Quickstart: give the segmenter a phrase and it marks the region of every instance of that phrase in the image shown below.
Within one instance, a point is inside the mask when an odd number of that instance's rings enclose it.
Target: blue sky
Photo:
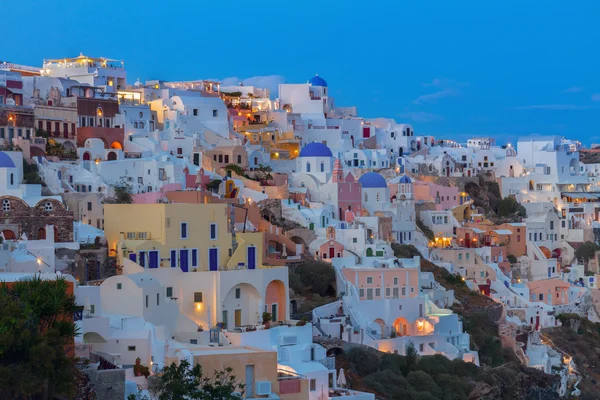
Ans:
[[[144,0],[44,1],[22,0],[18,2],[2,2],[2,13],[23,22],[21,27],[7,30],[0,46],[0,59],[26,64],[41,65],[42,59],[76,56],[80,53],[124,59],[130,81],[150,79],[176,80],[281,75],[289,82],[304,82],[316,72],[326,79],[338,105],[356,105],[362,117],[388,117],[413,124],[418,133],[461,139],[474,135],[495,135],[500,142],[513,141],[520,135],[535,133],[564,135],[587,143],[600,142],[600,84],[598,77],[600,66],[598,17],[600,10],[599,1],[465,1],[431,0],[409,1],[314,1],[208,1]]]

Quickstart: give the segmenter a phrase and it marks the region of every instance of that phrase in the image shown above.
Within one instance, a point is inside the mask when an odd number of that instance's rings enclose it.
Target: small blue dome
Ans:
[[[317,142],[312,142],[305,146],[300,152],[299,157],[333,157],[331,150],[325,145],[321,143]]]
[[[317,86],[326,87],[328,86],[326,81],[324,79],[317,75],[316,75],[310,79],[309,80],[308,82],[313,86]]]
[[[13,161],[10,157],[9,155],[8,155],[4,152],[0,152],[0,168],[15,168],[15,165]]]
[[[412,180],[407,176],[405,175],[401,177],[399,181],[401,183],[412,183]]]
[[[387,184],[386,180],[379,173],[373,172],[368,172],[359,178],[359,182],[360,182],[363,188],[386,188]]]

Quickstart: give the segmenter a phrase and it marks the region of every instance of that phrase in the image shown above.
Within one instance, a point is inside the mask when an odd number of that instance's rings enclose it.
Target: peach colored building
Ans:
[[[401,268],[379,269],[371,269],[347,268],[342,271],[346,280],[351,282],[358,290],[360,300],[391,298],[415,298],[419,293],[419,278],[420,268]]]
[[[166,193],[174,191],[180,191],[182,188],[180,183],[175,183],[171,184],[167,184],[162,186],[159,191],[155,192],[141,193],[132,195],[133,203],[136,204],[154,204],[159,202],[162,198],[166,196]]]
[[[212,170],[224,167],[229,164],[236,164],[244,168],[248,168],[248,160],[247,153],[243,146],[222,146],[211,149],[204,149],[204,156],[202,162],[204,169]]]
[[[533,302],[542,302],[553,306],[567,304],[569,300],[569,291],[570,285],[569,283],[557,278],[538,280],[527,283],[530,295],[530,300]]]

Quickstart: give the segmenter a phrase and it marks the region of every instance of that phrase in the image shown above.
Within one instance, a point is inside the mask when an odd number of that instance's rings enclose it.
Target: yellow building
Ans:
[[[267,125],[250,125],[239,128],[239,131],[245,134],[249,142],[254,145],[261,145],[266,151],[270,153],[271,159],[277,160],[282,159],[288,159],[293,160],[299,155],[300,139],[296,138],[293,131],[283,132],[267,128]]]
[[[260,268],[262,263],[263,241],[262,233],[248,233],[232,235],[229,225],[229,204],[105,204],[105,235],[110,251],[114,251],[119,258],[128,258],[146,268],[180,268],[183,272],[200,271],[214,271],[236,269],[253,269]]]

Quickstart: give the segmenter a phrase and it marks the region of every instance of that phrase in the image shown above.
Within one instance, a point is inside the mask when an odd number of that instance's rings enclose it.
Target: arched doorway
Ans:
[[[42,240],[46,239],[46,229],[44,228],[40,228],[38,229],[37,238],[38,240]]]
[[[279,280],[273,280],[267,285],[265,296],[265,305],[267,310],[271,315],[272,321],[283,321],[287,319],[287,315],[286,288],[284,283]]]
[[[90,161],[91,159],[91,155],[88,151],[84,152],[83,156],[83,160],[86,161]]]
[[[223,302],[222,315],[217,317],[229,329],[236,327],[258,323],[257,316],[261,317],[263,310],[259,310],[261,299],[260,293],[253,285],[246,283],[242,283],[232,287],[227,293]],[[210,316],[203,317],[199,316],[201,321],[206,323]]]
[[[54,233],[54,242],[59,242],[59,232],[57,227],[55,226],[53,227]]]
[[[534,182],[535,181],[531,180],[529,182],[529,190],[532,191],[534,190]]]
[[[3,237],[4,235],[5,240],[16,240],[16,234],[11,230],[10,230],[7,229],[2,231]]]
[[[399,317],[394,321],[393,326],[398,337],[399,336],[406,336],[410,334],[409,328],[409,324],[407,320],[405,318]]]
[[[369,247],[370,248],[367,248],[366,252],[366,256],[369,257],[373,257],[373,249]]]
[[[117,154],[115,152],[111,151],[112,152],[109,152],[107,156],[107,160],[110,161],[117,160]]]

